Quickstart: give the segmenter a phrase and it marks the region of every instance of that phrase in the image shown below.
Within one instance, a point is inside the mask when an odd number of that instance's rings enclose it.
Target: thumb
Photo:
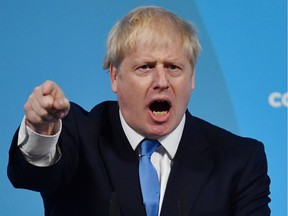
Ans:
[[[57,117],[61,119],[65,117],[68,113],[70,109],[70,104],[69,100],[65,97],[60,97],[62,98],[55,99],[53,105],[53,109],[57,112],[55,113]]]

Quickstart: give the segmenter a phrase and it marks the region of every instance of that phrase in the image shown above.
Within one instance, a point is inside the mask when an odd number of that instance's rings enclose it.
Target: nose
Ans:
[[[155,69],[154,80],[155,85],[154,88],[155,89],[165,90],[165,89],[169,88],[169,85],[168,76],[163,65],[157,65]]]

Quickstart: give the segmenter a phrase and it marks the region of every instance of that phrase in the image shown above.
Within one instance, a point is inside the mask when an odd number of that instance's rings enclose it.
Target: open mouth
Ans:
[[[152,102],[149,107],[150,110],[152,111],[153,115],[158,116],[162,116],[166,115],[169,111],[171,106],[169,102],[167,101],[158,100],[153,102]]]

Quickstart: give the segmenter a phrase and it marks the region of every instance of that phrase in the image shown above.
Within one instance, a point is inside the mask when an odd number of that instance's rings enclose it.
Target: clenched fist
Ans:
[[[24,107],[25,114],[26,118],[26,125],[30,128],[37,133],[44,135],[52,135],[54,132],[55,125],[59,123],[59,119],[64,118],[67,114],[70,108],[70,104],[68,100],[65,96],[61,88],[55,83],[51,81],[46,81],[41,85],[35,88],[33,92],[28,99]]]

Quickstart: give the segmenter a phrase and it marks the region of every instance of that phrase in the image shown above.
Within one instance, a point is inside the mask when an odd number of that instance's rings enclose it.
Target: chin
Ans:
[[[151,139],[158,139],[170,133],[172,131],[170,130],[166,127],[160,126],[156,126],[158,127],[153,127],[153,131],[152,129],[146,136]]]

